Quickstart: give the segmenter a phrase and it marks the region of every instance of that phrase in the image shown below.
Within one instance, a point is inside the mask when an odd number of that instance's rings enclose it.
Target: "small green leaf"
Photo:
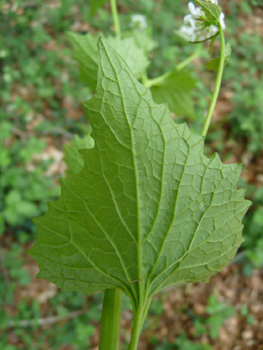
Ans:
[[[151,87],[151,90],[153,98],[156,103],[167,103],[170,110],[178,116],[182,116],[193,117],[194,113],[192,94],[193,89],[195,86],[195,80],[190,73],[184,70],[180,70],[174,69],[166,78],[159,83]]]
[[[90,34],[83,35],[71,32],[68,32],[68,36],[72,44],[74,52],[73,58],[79,63],[80,73],[80,79],[89,84],[91,90],[95,90],[97,81],[98,63],[98,51],[97,46],[98,36],[93,36]],[[120,37],[108,37],[106,40],[125,60],[137,78],[140,78],[145,72],[149,64],[143,48],[139,48],[133,37],[121,39]]]
[[[6,228],[5,225],[5,221],[3,216],[1,212],[0,214],[0,235],[4,233]]]
[[[0,168],[4,168],[8,167],[11,162],[12,162],[12,157],[11,159],[10,152],[9,153],[8,149],[1,147],[0,150]]]
[[[89,85],[90,89],[95,91],[97,81],[98,61],[98,55],[97,44],[98,36],[93,36],[90,34],[83,35],[72,32],[68,32],[67,35],[73,47],[73,58],[79,63],[80,75],[80,79]]]
[[[81,139],[78,135],[74,135],[74,138],[70,145],[64,145],[65,155],[64,160],[68,167],[67,172],[68,175],[77,173],[83,168],[84,164],[83,158],[81,156],[79,152],[79,150],[84,149],[90,149],[94,147],[94,141],[91,137],[90,134],[89,134],[82,138]]]
[[[13,204],[6,207],[5,208],[3,214],[4,217],[9,224],[14,226],[17,225],[21,224],[23,218],[31,218],[38,215],[39,211],[36,204],[28,201],[22,200],[20,198],[20,200]]]
[[[215,58],[206,63],[205,68],[209,70],[211,70],[218,71],[220,62],[220,58]],[[232,49],[230,44],[228,42],[226,46],[225,57],[225,66],[226,66],[228,62],[231,55]]]
[[[141,310],[141,304],[145,309],[152,295],[164,288],[181,281],[188,282],[205,281],[224,267],[234,256],[242,241],[242,218],[251,202],[244,200],[244,191],[236,188],[242,166],[236,164],[224,165],[217,154],[208,159],[203,153],[203,138],[192,134],[185,124],[179,125],[174,123],[166,106],[154,103],[149,89],[140,84],[122,57],[102,38],[98,41],[100,58],[97,91],[91,100],[83,104],[91,125],[95,145],[93,149],[81,151],[85,165],[80,172],[61,181],[62,194],[59,200],[49,204],[49,209],[45,216],[35,220],[39,233],[35,246],[29,252],[38,262],[40,269],[39,277],[47,279],[65,290],[79,291],[88,293],[109,288],[119,288],[130,297],[135,311]]]
[[[147,58],[143,48],[138,46],[138,42],[135,42],[134,37],[126,38],[122,39],[119,37],[107,37],[106,42],[116,50],[121,57],[125,59],[126,62],[131,69],[133,73],[137,78],[141,78],[141,77],[145,72],[149,66],[149,62]]]
[[[3,121],[2,123],[1,121],[0,128],[0,141],[2,142],[4,141],[12,135],[12,123],[7,121]]]
[[[12,206],[17,205],[15,204],[19,202],[23,199],[21,199],[21,195],[20,191],[16,190],[12,190],[6,195],[5,200],[5,204],[8,206]]]
[[[220,62],[220,58],[219,57],[214,59],[213,59],[209,61],[205,64],[205,68],[212,71],[218,71]],[[228,62],[225,62],[225,66],[226,64]]]
[[[135,30],[130,33],[128,33],[128,37],[133,37],[135,43],[138,48],[142,49],[147,53],[153,50],[157,45],[157,44],[150,36],[147,32]]]
[[[90,17],[93,17],[99,8],[105,6],[105,5],[107,2],[107,0],[90,0]]]
[[[39,212],[36,204],[28,201],[22,200],[16,204],[14,208],[17,213],[22,216],[26,218],[31,218],[37,215],[38,215]]]
[[[196,3],[201,6],[201,8],[204,12],[208,23],[211,24],[217,25],[220,18],[220,15],[222,11],[220,6],[218,4],[210,2],[211,1],[201,0],[195,0]]]
[[[169,349],[174,350],[212,350],[212,348],[210,345],[197,342],[197,343],[194,342],[188,339],[185,333],[186,332],[182,332],[178,338],[176,339],[174,345],[176,346],[174,349],[174,346],[168,347],[172,344],[168,344],[167,350]],[[162,346],[161,348],[157,348],[157,350],[163,350]]]

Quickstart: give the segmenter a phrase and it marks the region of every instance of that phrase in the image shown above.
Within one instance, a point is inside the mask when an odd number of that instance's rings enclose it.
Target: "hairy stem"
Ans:
[[[121,311],[121,291],[118,289],[111,288],[113,289],[106,289],[104,293],[103,307],[102,312],[100,333],[99,350],[118,350],[119,346],[120,329]]]
[[[117,36],[121,36],[121,32],[119,20],[117,8],[117,5],[116,0],[110,0],[111,9],[114,25],[115,33]]]
[[[225,64],[225,41],[222,27],[220,26],[219,28],[221,44],[221,52],[220,61],[216,82],[215,87],[212,98],[207,115],[205,121],[202,131],[201,135],[205,138],[210,124],[213,113],[213,112],[215,108],[221,85],[222,78]]]

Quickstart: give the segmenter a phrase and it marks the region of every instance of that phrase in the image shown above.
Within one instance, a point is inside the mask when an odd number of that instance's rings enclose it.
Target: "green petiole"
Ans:
[[[137,350],[139,340],[140,336],[149,308],[150,305],[152,300],[152,296],[150,296],[147,301],[145,305],[139,308],[135,311],[134,312],[134,318],[132,330],[131,339],[128,349],[129,350]]]
[[[145,87],[151,88],[151,87],[162,83],[172,72],[173,71],[169,71],[158,77],[153,79],[148,79],[146,73],[142,78],[142,82]],[[187,66],[198,56],[200,49],[199,47],[197,48],[193,54],[176,66],[177,71],[178,70],[182,70],[183,69]]]

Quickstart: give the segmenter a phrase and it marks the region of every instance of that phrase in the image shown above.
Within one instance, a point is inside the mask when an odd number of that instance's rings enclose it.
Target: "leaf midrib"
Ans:
[[[135,182],[136,201],[137,219],[137,248],[138,270],[139,292],[139,300],[137,300],[137,295],[134,295],[136,301],[138,302],[134,304],[139,308],[141,303],[143,303],[142,279],[142,263],[141,259],[142,253],[141,241],[140,220],[140,212],[139,208],[140,208],[139,202],[140,204],[139,198],[138,177],[136,164],[135,155],[133,135],[132,128],[128,119],[128,115],[123,97],[122,88],[120,83],[118,79],[117,79],[116,79],[117,84],[118,84],[121,95],[121,98],[123,109],[124,114],[128,125],[129,126],[131,143],[131,152],[134,170]],[[104,49],[106,54],[110,62],[115,73],[116,78],[118,77],[117,76],[114,66],[108,54],[107,50]]]

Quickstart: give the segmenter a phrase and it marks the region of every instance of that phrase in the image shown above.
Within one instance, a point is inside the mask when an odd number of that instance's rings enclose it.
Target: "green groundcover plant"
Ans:
[[[235,255],[242,241],[242,219],[250,204],[244,197],[244,190],[236,188],[241,170],[241,164],[223,164],[217,154],[208,159],[204,154],[204,143],[218,95],[224,67],[230,53],[224,39],[224,15],[216,0],[196,1],[198,8],[193,3],[189,4],[190,14],[185,17],[185,23],[180,32],[192,42],[211,41],[211,46],[219,35],[221,42],[221,58],[209,61],[209,68],[217,71],[217,78],[209,110],[205,120],[201,136],[194,135],[185,124],[175,124],[167,105],[156,103],[151,91],[149,81],[146,76],[147,60],[142,59],[137,49],[138,61],[131,60],[129,50],[123,49],[121,35],[115,0],[111,4],[116,32],[116,39],[87,37],[92,43],[92,50],[76,50],[76,45],[83,39],[70,34],[75,46],[75,57],[80,63],[81,73],[95,89],[95,94],[90,100],[82,103],[93,131],[83,140],[75,139],[71,150],[67,149],[67,161],[69,168],[66,178],[61,180],[62,195],[58,201],[50,203],[46,215],[35,221],[39,232],[36,243],[30,252],[40,266],[39,278],[45,278],[67,291],[76,291],[87,293],[105,290],[100,333],[100,350],[116,350],[119,345],[121,293],[126,293],[130,299],[133,307],[134,317],[129,350],[137,349],[140,334],[153,296],[163,289],[179,282],[207,282],[211,276],[223,269]],[[91,11],[97,11],[94,4]],[[163,82],[168,76],[159,79]]]

